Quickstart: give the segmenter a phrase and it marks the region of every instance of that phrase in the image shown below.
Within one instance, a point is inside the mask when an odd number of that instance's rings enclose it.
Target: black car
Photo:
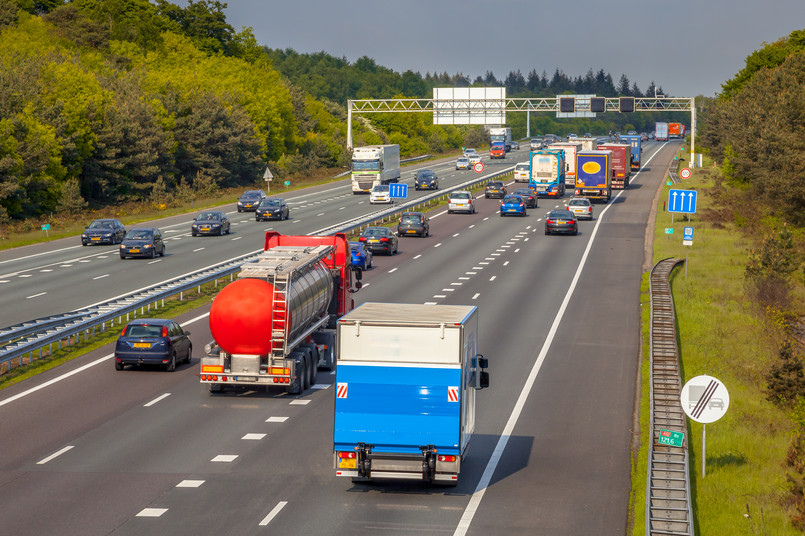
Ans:
[[[555,233],[560,233],[578,235],[578,222],[574,213],[568,210],[553,210],[547,214],[545,222],[545,235],[549,235]]]
[[[367,227],[359,237],[359,241],[364,243],[372,252],[381,251],[388,255],[392,255],[398,252],[398,237],[387,227]]]
[[[163,366],[168,371],[174,371],[177,364],[181,362],[190,363],[192,358],[192,345],[189,338],[190,333],[185,331],[179,324],[172,320],[162,319],[137,319],[130,322],[123,330],[117,341],[114,354],[115,370],[122,370],[127,365],[156,365]]]
[[[535,194],[530,188],[517,188],[511,193],[521,197],[525,203],[527,208],[537,208],[538,206],[537,196]]]
[[[90,244],[116,244],[122,241],[126,233],[126,229],[120,221],[116,219],[95,219],[85,229],[81,236],[82,246],[86,246]]]
[[[415,190],[425,189],[438,190],[438,178],[432,170],[427,169],[417,170],[417,172],[414,180]]]
[[[507,192],[503,182],[499,181],[489,181],[486,186],[485,191],[485,198],[504,198]]]
[[[266,198],[261,201],[255,212],[255,221],[262,221],[266,219],[276,219],[281,220],[289,218],[289,207],[284,199],[276,198]]]
[[[401,218],[397,228],[397,232],[398,236],[417,236],[424,237],[429,235],[429,220],[422,212],[405,212],[401,214]]]
[[[125,236],[120,246],[120,258],[124,259],[128,257],[140,257],[153,258],[158,255],[164,257],[165,247],[161,231],[156,228],[136,228],[128,231]]]
[[[255,212],[261,201],[267,197],[263,190],[248,190],[241,195],[237,203],[237,212],[250,211]]]
[[[191,226],[191,232],[192,236],[205,235],[221,235],[230,233],[231,223],[228,217],[224,212],[218,211],[201,212],[195,219]]]

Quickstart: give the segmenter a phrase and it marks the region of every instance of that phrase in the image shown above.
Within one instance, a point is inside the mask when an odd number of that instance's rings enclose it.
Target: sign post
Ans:
[[[482,162],[478,162],[474,164],[473,168],[475,172],[479,173],[483,172],[484,168],[484,164]]]
[[[266,189],[267,192],[270,192],[270,183],[273,179],[273,175],[268,166],[265,170],[263,177],[267,184]]]
[[[729,407],[729,394],[724,384],[715,378],[705,375],[700,375],[691,379],[684,385],[680,395],[680,401],[683,411],[693,420],[703,424],[702,449],[702,478],[706,472],[706,424],[714,422],[723,417]]]
[[[694,230],[692,226],[684,226],[683,245],[686,246],[691,246],[693,242],[693,234]],[[686,248],[685,273],[685,277],[687,277],[688,257],[689,248]]]
[[[403,183],[390,183],[389,186],[389,195],[391,199],[403,199],[407,198],[408,185]]]
[[[49,234],[48,232],[50,228],[50,224],[42,224],[40,228],[46,232],[46,238],[49,238]]]
[[[682,179],[686,179],[690,178],[691,174],[691,173],[690,169],[686,168],[682,168],[684,169],[680,170],[680,176]]]

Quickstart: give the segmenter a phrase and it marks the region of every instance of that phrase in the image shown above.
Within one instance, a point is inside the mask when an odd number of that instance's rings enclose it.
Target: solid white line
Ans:
[[[279,512],[287,505],[287,501],[280,501],[263,520],[260,521],[259,526],[264,526],[268,525]]]
[[[48,292],[42,292],[40,293],[26,297],[26,299],[30,299],[45,295]]]
[[[424,305],[437,305],[437,302],[432,302],[428,301],[430,302],[424,302]]]
[[[63,380],[108,360],[114,357],[114,354],[109,354],[96,360],[39,385],[0,401],[0,407],[10,403]],[[189,325],[209,316],[209,313],[205,313],[181,324],[184,326]]]
[[[39,465],[42,465],[47,463],[53,459],[70,450],[74,448],[74,446],[70,445],[65,447],[45,458],[36,463]]]
[[[104,278],[109,277],[110,274],[107,274],[99,276],[93,278],[93,280],[96,280]]]
[[[604,214],[610,208],[611,202],[601,212],[592,232],[586,247],[570,285],[547,336],[515,405],[478,484],[454,532],[454,536],[462,536],[466,534],[499,462],[509,439],[512,435],[521,413],[554,338],[585,265]],[[615,198],[619,197],[625,190],[621,190]],[[646,162],[647,164],[657,153]]]
[[[145,404],[144,403],[144,407],[149,407],[155,404],[171,395],[171,393],[166,393],[162,395]]]

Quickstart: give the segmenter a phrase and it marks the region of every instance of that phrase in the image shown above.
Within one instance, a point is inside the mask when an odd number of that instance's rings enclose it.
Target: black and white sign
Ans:
[[[690,418],[697,422],[705,424],[715,422],[725,414],[729,405],[729,394],[723,383],[711,376],[703,375],[692,378],[686,383],[681,391],[680,400],[683,409]]]

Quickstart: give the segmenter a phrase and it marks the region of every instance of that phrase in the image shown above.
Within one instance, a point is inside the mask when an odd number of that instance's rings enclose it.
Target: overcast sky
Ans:
[[[616,84],[623,73],[643,91],[653,81],[675,97],[712,96],[721,90],[721,85],[744,67],[746,56],[761,47],[805,26],[805,0],[764,0],[757,2],[726,0],[679,0],[666,2],[626,0],[484,0],[346,0],[339,2],[331,0],[229,0],[225,15],[235,30],[251,26],[259,43],[274,48],[291,48],[301,53],[323,51],[351,62],[364,55],[400,73],[405,71],[462,73],[472,79],[490,69],[500,81],[512,70],[520,70],[525,77],[532,68],[551,75],[557,67],[572,77],[602,68],[611,74]]]

